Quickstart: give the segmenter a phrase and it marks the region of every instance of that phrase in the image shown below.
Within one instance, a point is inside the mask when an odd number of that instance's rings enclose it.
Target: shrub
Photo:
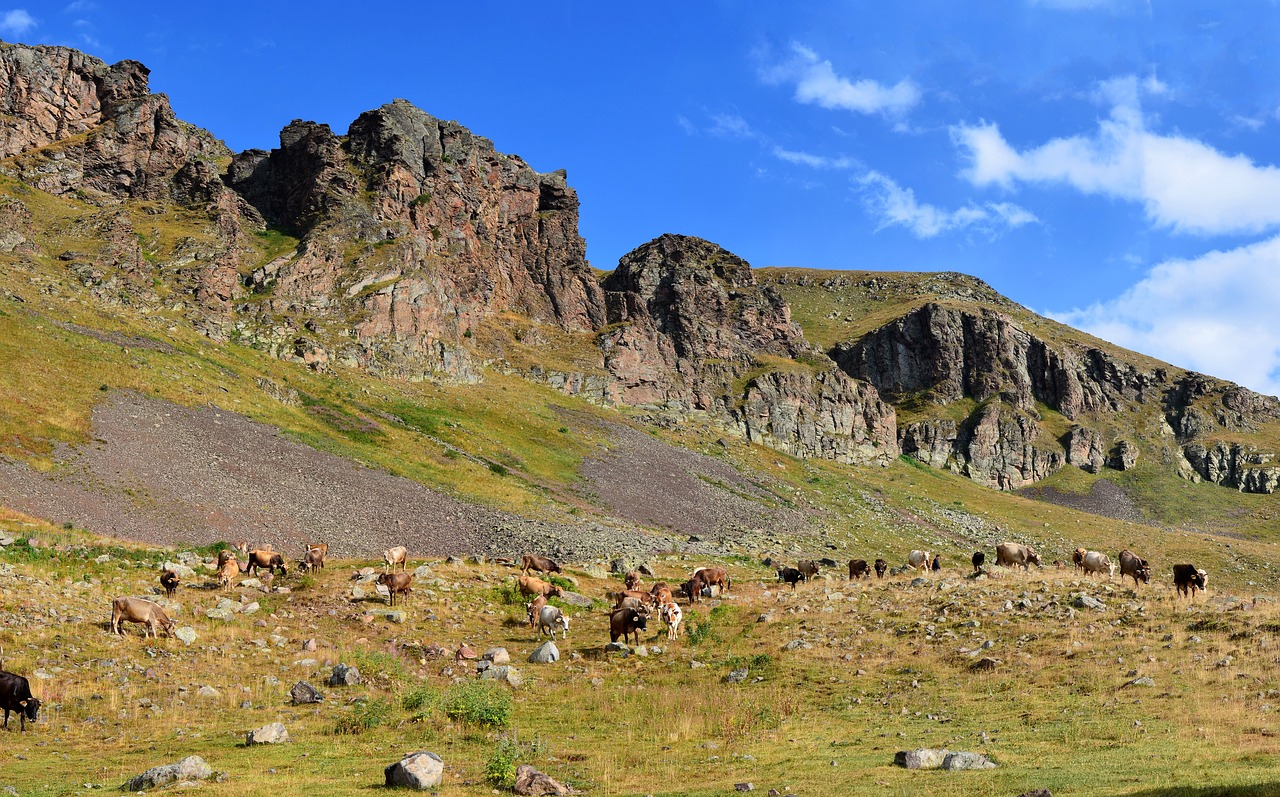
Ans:
[[[404,661],[396,655],[380,651],[357,649],[348,654],[350,661],[359,671],[365,682],[384,686],[391,686],[408,679],[408,673]]]
[[[489,462],[488,469],[493,473],[500,476],[506,476],[509,472],[507,468],[500,463],[494,462]]]
[[[497,728],[506,727],[510,721],[512,710],[512,699],[505,689],[495,683],[482,681],[472,681],[451,686],[446,692],[442,701],[445,714],[451,719],[480,726]]]
[[[487,761],[484,779],[496,789],[514,790],[516,779],[517,762],[520,754],[520,746],[512,740],[504,738],[500,740],[497,747]]]
[[[389,700],[381,698],[374,700],[357,703],[348,714],[340,718],[337,722],[333,731],[337,734],[358,734],[384,724],[390,716],[393,706]]]
[[[422,720],[439,705],[441,698],[439,691],[433,686],[423,684],[414,687],[404,694],[401,699],[401,708],[414,713],[413,720]]]
[[[705,642],[716,640],[714,612],[712,616],[704,620],[697,612],[690,611],[686,615],[685,623],[687,636],[691,644],[699,645]]]
[[[567,591],[574,591],[576,588],[573,583],[563,577],[551,574],[547,574],[546,579],[548,582]]]
[[[514,583],[504,583],[493,588],[492,593],[494,600],[501,604],[522,606],[529,601],[525,597]]]

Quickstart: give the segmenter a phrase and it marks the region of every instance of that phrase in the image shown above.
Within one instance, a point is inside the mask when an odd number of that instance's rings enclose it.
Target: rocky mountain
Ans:
[[[279,148],[233,154],[210,134],[175,119],[166,96],[149,93],[147,68],[130,60],[111,65],[67,48],[0,45],[0,171],[8,180],[0,194],[0,251],[11,254],[6,267],[53,262],[103,306],[124,305],[149,313],[164,310],[212,338],[251,346],[320,371],[346,367],[394,379],[478,382],[490,369],[515,373],[601,403],[637,407],[655,422],[670,424],[693,418],[798,457],[862,464],[906,455],[1000,489],[1022,488],[1071,465],[1093,473],[1153,466],[1248,492],[1271,492],[1280,484],[1280,469],[1272,464],[1280,402],[1107,345],[1038,317],[965,276],[758,271],[717,244],[689,236],[664,235],[629,252],[603,279],[588,264],[578,225],[578,197],[563,171],[541,173],[455,122],[441,121],[401,99],[364,113],[341,135],[325,125],[296,119],[281,132]]]

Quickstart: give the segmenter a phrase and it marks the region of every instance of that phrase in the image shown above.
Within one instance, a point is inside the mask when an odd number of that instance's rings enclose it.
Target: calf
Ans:
[[[325,543],[309,543],[306,547],[305,552],[299,563],[299,569],[302,573],[311,570],[318,570],[324,568],[329,546]]]
[[[778,581],[789,583],[794,591],[798,582],[804,579],[803,573],[796,568],[790,567],[782,567],[777,569],[777,573]]]
[[[1076,548],[1072,555],[1072,559],[1075,569],[1083,571],[1084,569],[1084,559],[1088,552],[1085,548]]]
[[[858,559],[860,560],[850,560],[848,564],[849,579],[854,580],[869,576],[871,571],[867,561]]]
[[[219,586],[225,588],[230,586],[232,580],[238,577],[241,572],[240,567],[235,555],[229,552],[223,551],[229,555],[224,562],[222,560],[218,574],[218,582]]]
[[[558,563],[549,558],[532,554],[523,554],[521,562],[521,569],[524,574],[528,576],[530,570],[536,570],[543,573],[563,573],[562,568]]]
[[[701,591],[704,585],[699,574],[694,577],[682,583],[680,588],[681,592],[688,597],[690,604],[698,602],[701,596]]]
[[[263,549],[259,549],[249,552],[246,572],[251,575],[255,575],[258,569],[264,568],[273,573],[278,568],[281,575],[287,575],[287,570],[282,554]]]
[[[569,628],[569,620],[558,607],[550,606],[543,606],[539,612],[538,623],[538,636],[541,637],[544,631],[550,634],[554,642],[556,627],[562,628],[562,638],[566,639]]]
[[[388,598],[391,606],[395,606],[397,593],[401,595],[401,601],[407,599],[407,594],[412,591],[413,574],[402,573],[388,573],[380,574],[377,580],[378,583],[387,587],[389,592]]]
[[[656,597],[648,592],[633,590],[620,590],[609,593],[609,596],[614,599],[615,604],[615,608],[622,606],[624,601],[631,600],[637,601],[639,605],[648,606],[656,603]]]
[[[149,629],[151,637],[158,638],[157,627],[163,628],[168,636],[173,634],[175,624],[158,604],[145,599],[133,597],[118,597],[113,600],[111,627],[112,631],[119,635],[123,635],[122,622],[145,624],[144,637]]]
[[[520,576],[517,581],[519,590],[522,594],[530,597],[540,595],[545,597],[558,596],[562,594],[561,588],[557,586],[533,576]]]
[[[972,556],[971,560],[975,573],[980,572],[985,561],[985,554],[981,551],[977,551]]]
[[[160,576],[160,582],[164,590],[166,597],[173,597],[179,584],[179,578],[176,572],[168,569],[165,569]]]
[[[674,597],[668,585],[664,582],[657,582],[651,587],[650,592],[654,603],[660,605],[674,602]]]
[[[1207,583],[1207,573],[1191,564],[1175,564],[1173,568],[1174,583],[1178,594],[1194,599],[1194,593],[1196,589],[1205,591]]]
[[[637,645],[639,640],[638,630],[647,630],[647,617],[634,608],[621,608],[613,611],[610,616],[610,630],[611,642],[616,642],[620,636],[626,644],[628,635],[632,635]]]
[[[10,711],[17,713],[20,719],[20,729],[25,732],[25,722],[29,720],[36,722],[41,701],[32,695],[28,678],[0,669],[0,706],[4,711],[4,728],[8,727]],[[0,657],[0,667],[1,669],[4,661]]]
[[[396,546],[384,551],[384,560],[386,567],[386,573],[394,572],[395,565],[399,564],[403,573],[407,567],[407,560],[408,550],[403,546]]]
[[[668,633],[668,639],[673,640],[677,640],[679,633],[679,627],[682,620],[682,611],[678,605],[673,602],[662,605],[661,612],[661,620],[667,625]]]
[[[878,579],[883,578],[886,571],[887,571],[888,567],[887,561],[881,558],[877,558],[874,563],[874,568]]]
[[[819,573],[819,566],[817,562],[810,560],[800,560],[797,564],[796,568],[802,575],[807,583],[811,578],[815,578]]]
[[[1118,558],[1121,577],[1130,576],[1134,579],[1136,589],[1140,580],[1144,583],[1150,583],[1150,570],[1147,560],[1140,558],[1127,549],[1121,551]]]
[[[542,608],[547,605],[547,598],[543,595],[539,595],[530,603],[526,604],[526,610],[529,622],[530,629],[535,628],[538,616]]]

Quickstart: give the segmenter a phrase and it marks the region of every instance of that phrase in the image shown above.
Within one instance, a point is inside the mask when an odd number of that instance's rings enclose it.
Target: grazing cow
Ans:
[[[238,577],[241,572],[240,566],[234,554],[224,550],[228,555],[225,561],[221,561],[218,573],[218,582],[219,586],[224,588],[229,586],[232,580]]]
[[[250,552],[246,572],[250,575],[255,575],[258,569],[263,568],[273,572],[278,568],[281,575],[287,575],[287,570],[282,554],[268,550],[258,549]]]
[[[1083,572],[1091,576],[1096,573],[1106,573],[1110,579],[1114,574],[1114,566],[1106,555],[1102,553],[1093,551],[1087,551],[1082,558],[1080,566]]]
[[[931,567],[932,572],[936,573],[941,571],[942,567],[940,561],[940,555],[934,555],[932,560]]]
[[[1006,567],[1022,566],[1024,571],[1029,570],[1029,565],[1034,563],[1037,567],[1041,567],[1041,560],[1039,555],[1029,546],[1017,543],[1003,542],[996,546],[997,557],[996,565]]]
[[[247,558],[250,548],[247,540],[242,539],[235,542],[232,547],[234,551],[240,554],[240,558]],[[269,549],[270,546],[263,546]]]
[[[525,575],[529,574],[530,570],[535,570],[542,573],[563,573],[562,568],[558,563],[549,558],[532,554],[523,554],[521,562],[521,570]]]
[[[407,598],[407,594],[412,591],[413,574],[402,573],[385,573],[378,576],[377,583],[386,586],[389,592],[388,599],[391,606],[396,604],[396,595],[400,593],[402,602]]]
[[[849,579],[852,580],[864,578],[869,576],[871,571],[868,563],[864,560],[859,559],[857,560],[849,560],[848,565]]]
[[[932,558],[932,553],[922,550],[912,550],[909,554],[907,562],[907,566],[916,570],[928,570]]]
[[[797,563],[796,569],[802,574],[805,581],[807,582],[811,579],[817,577],[819,573],[819,566],[818,562],[811,560],[802,560]]]
[[[9,715],[11,711],[17,713],[20,719],[20,729],[25,732],[25,722],[29,720],[36,722],[41,701],[32,695],[28,678],[3,670],[2,648],[0,651],[0,708],[4,709],[4,728],[8,727]]]
[[[622,606],[624,601],[633,600],[646,607],[651,605],[656,604],[656,597],[648,592],[636,590],[619,590],[608,593],[609,597],[613,598],[615,604],[615,608]]]
[[[655,604],[660,605],[667,603],[674,603],[674,598],[672,592],[666,582],[656,582],[651,588],[649,592],[652,597]]]
[[[1205,591],[1207,583],[1207,573],[1191,564],[1175,564],[1173,568],[1174,583],[1178,594],[1194,599],[1195,589]]]
[[[980,572],[985,561],[985,554],[981,551],[977,551],[972,556],[971,560],[975,573]]]
[[[624,587],[628,590],[635,590],[641,583],[641,576],[639,572],[634,570],[629,572],[625,575],[624,582]]]
[[[306,572],[310,570],[318,570],[324,568],[328,550],[328,543],[308,543],[305,548],[305,552],[299,563],[299,571]]]
[[[678,605],[673,602],[662,605],[661,614],[661,618],[668,630],[668,639],[673,640],[677,640],[679,633],[679,627],[682,620],[682,611]]]
[[[682,583],[680,587],[681,592],[689,599],[690,604],[694,603],[700,600],[702,588],[705,586],[701,579],[700,574]]]
[[[395,565],[399,564],[402,572],[406,571],[408,551],[404,546],[395,546],[384,551],[385,572],[389,573],[394,571]]]
[[[161,574],[159,579],[165,593],[166,597],[173,597],[179,585],[179,577],[173,570],[165,569]]]
[[[550,606],[543,606],[540,611],[538,619],[538,636],[541,637],[544,631],[548,632],[554,641],[556,627],[562,628],[562,639],[566,639],[569,628],[569,620],[558,607]]]
[[[727,572],[724,568],[714,567],[699,568],[694,574],[694,577],[700,580],[704,586],[717,586],[723,591],[728,591],[731,585]]]
[[[790,584],[794,591],[798,582],[804,579],[803,573],[796,568],[790,567],[781,567],[777,569],[777,577],[779,582],[785,582]]]
[[[531,630],[536,627],[537,618],[542,608],[547,605],[547,598],[543,595],[537,595],[531,603],[526,604],[526,610]]]
[[[1075,569],[1083,571],[1084,569],[1084,559],[1088,552],[1085,548],[1077,548],[1072,554],[1072,559]]]
[[[874,568],[878,579],[882,579],[888,568],[887,561],[881,558],[877,558],[874,563]]]
[[[540,595],[547,597],[561,595],[562,591],[560,587],[533,576],[518,576],[517,583],[519,589],[522,594],[530,597]]]
[[[1133,577],[1136,589],[1140,580],[1144,583],[1150,583],[1150,570],[1147,560],[1140,558],[1127,549],[1120,551],[1119,558],[1119,566],[1122,579],[1126,576]]]
[[[133,597],[118,597],[113,600],[111,626],[112,631],[119,635],[123,635],[122,622],[145,624],[144,637],[149,629],[151,637],[158,638],[157,628],[163,628],[167,635],[172,636],[176,624],[167,615],[159,605],[149,600]]]
[[[613,611],[610,616],[610,630],[611,642],[616,642],[620,636],[626,644],[628,635],[632,635],[637,645],[639,641],[638,630],[647,630],[647,616],[632,608],[621,608]]]

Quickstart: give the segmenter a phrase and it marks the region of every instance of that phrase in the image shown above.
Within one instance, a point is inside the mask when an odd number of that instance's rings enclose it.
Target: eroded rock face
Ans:
[[[617,381],[617,393],[623,403],[708,413],[751,439],[798,456],[816,456],[848,463],[897,457],[895,414],[871,385],[849,378],[804,339],[783,298],[770,286],[760,287],[747,262],[711,242],[687,236],[664,235],[627,254],[604,283],[608,326],[600,338],[606,368]]]

